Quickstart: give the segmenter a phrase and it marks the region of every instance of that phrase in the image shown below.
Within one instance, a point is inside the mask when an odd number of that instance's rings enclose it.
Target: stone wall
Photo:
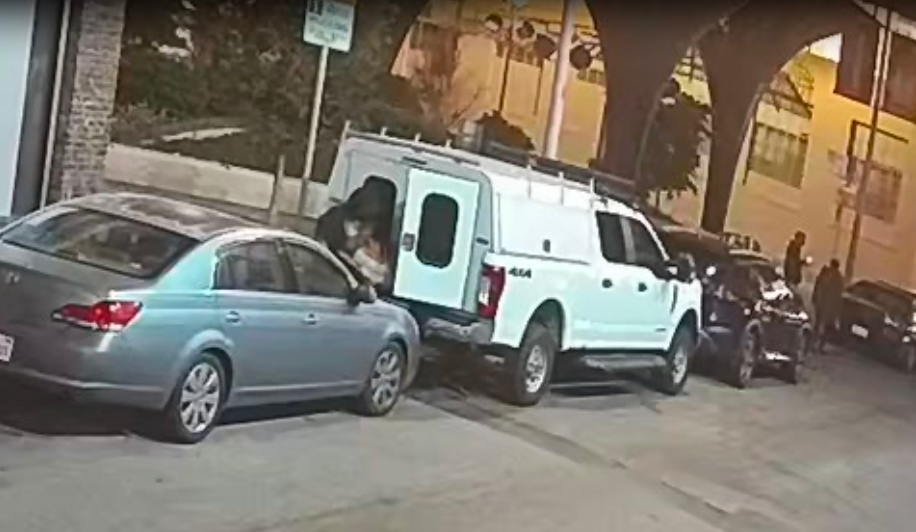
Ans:
[[[103,188],[105,160],[110,140],[110,129],[116,92],[126,0],[73,0],[61,88],[61,98],[48,195],[50,202],[95,192]]]

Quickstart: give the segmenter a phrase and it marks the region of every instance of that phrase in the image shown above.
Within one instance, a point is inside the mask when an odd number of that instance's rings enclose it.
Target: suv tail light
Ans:
[[[498,310],[500,300],[503,294],[506,282],[506,272],[504,268],[487,265],[484,265],[479,293],[478,304],[478,313],[480,317],[487,319],[492,319],[496,317]]]
[[[134,321],[142,307],[141,303],[118,301],[103,301],[90,306],[72,304],[66,305],[53,314],[53,319],[74,326],[102,332],[121,332]]]

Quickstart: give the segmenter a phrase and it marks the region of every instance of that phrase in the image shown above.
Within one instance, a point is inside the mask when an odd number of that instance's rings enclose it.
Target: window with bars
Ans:
[[[755,172],[795,188],[801,188],[807,156],[808,146],[808,135],[798,135],[761,123],[756,123],[752,135],[752,143],[748,163],[748,169]]]

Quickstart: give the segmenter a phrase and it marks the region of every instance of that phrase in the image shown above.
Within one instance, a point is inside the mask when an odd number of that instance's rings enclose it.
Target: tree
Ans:
[[[665,93],[659,109],[651,126],[641,162],[641,188],[644,196],[652,192],[665,195],[669,198],[688,192],[695,194],[698,192],[697,180],[699,176],[701,147],[711,136],[709,107],[690,95],[682,91],[678,83],[673,80]]]
[[[128,5],[118,96],[118,115],[133,107],[142,106],[153,116],[184,122],[218,118],[236,120],[246,131],[239,137],[158,146],[264,170],[272,170],[277,149],[284,145],[305,146],[306,127],[310,116],[318,49],[301,41],[306,2],[302,0],[162,0],[156,3],[131,0]],[[352,51],[348,54],[331,53],[316,164],[317,176],[329,169],[336,142],[345,121],[350,120],[357,129],[378,129],[385,127],[411,136],[418,132],[433,138],[445,138],[442,125],[429,121],[413,88],[404,80],[390,75],[390,63],[400,44],[398,31],[411,7],[391,0],[359,3]],[[303,154],[301,149],[289,154],[288,167],[292,174],[302,170]]]

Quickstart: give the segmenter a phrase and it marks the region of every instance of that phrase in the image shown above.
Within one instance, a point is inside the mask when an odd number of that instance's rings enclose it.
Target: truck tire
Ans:
[[[687,383],[689,372],[689,362],[693,355],[696,348],[696,336],[689,328],[682,326],[676,332],[665,358],[666,362],[665,368],[655,371],[655,379],[656,387],[660,392],[672,396],[679,395]]]
[[[558,351],[558,341],[554,332],[546,325],[533,321],[526,330],[521,347],[509,355],[506,360],[506,372],[503,394],[506,401],[517,406],[532,406],[538,403],[548,390],[553,372],[556,355]]]

